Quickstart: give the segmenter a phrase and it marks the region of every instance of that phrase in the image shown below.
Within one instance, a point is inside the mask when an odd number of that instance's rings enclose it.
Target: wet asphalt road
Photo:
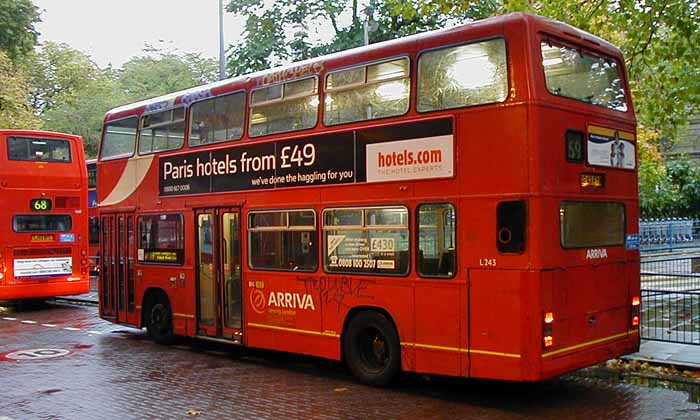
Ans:
[[[357,384],[342,368],[320,360],[277,353],[234,348],[190,340],[173,347],[159,346],[147,340],[143,332],[107,323],[97,318],[97,307],[49,304],[38,307],[14,308],[0,307],[0,420],[35,419],[126,419],[185,418],[208,419],[229,418],[252,419],[636,419],[700,419],[700,405],[689,402],[686,393],[657,388],[653,389],[570,376],[538,384],[518,384],[445,378],[423,378],[409,374],[390,389],[376,389]],[[66,356],[40,358],[66,352]],[[46,349],[35,353],[25,352],[32,349]]]

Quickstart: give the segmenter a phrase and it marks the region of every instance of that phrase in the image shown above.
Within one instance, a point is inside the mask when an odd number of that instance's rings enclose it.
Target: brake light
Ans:
[[[554,316],[553,312],[545,312],[543,319],[543,347],[546,348],[553,346],[553,328]]]
[[[544,347],[547,348],[552,346],[553,344],[553,337],[551,336],[545,336],[543,342]]]
[[[640,307],[641,301],[639,296],[633,296],[631,302],[631,327],[638,327],[640,324]]]

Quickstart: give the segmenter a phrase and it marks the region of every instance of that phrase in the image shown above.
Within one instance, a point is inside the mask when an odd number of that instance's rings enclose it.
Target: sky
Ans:
[[[41,41],[63,42],[88,54],[102,68],[110,64],[114,67],[119,67],[133,56],[141,54],[145,44],[165,47],[183,52],[201,53],[207,57],[218,58],[219,51],[218,20],[218,0],[32,0],[40,10],[42,22],[37,25]],[[224,35],[226,47],[240,39],[244,21],[229,14],[224,15]]]

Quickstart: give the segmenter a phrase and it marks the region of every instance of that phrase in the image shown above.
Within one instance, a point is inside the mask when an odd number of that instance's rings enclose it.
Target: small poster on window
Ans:
[[[594,126],[588,126],[588,133],[587,149],[588,163],[593,165],[627,169],[634,169],[636,165],[635,156],[636,156],[634,140],[634,135],[628,132],[600,127]]]

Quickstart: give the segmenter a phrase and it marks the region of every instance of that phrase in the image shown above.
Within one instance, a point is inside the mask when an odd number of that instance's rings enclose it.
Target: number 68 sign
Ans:
[[[50,199],[34,199],[30,200],[30,210],[35,212],[48,211],[52,209],[52,203]]]

